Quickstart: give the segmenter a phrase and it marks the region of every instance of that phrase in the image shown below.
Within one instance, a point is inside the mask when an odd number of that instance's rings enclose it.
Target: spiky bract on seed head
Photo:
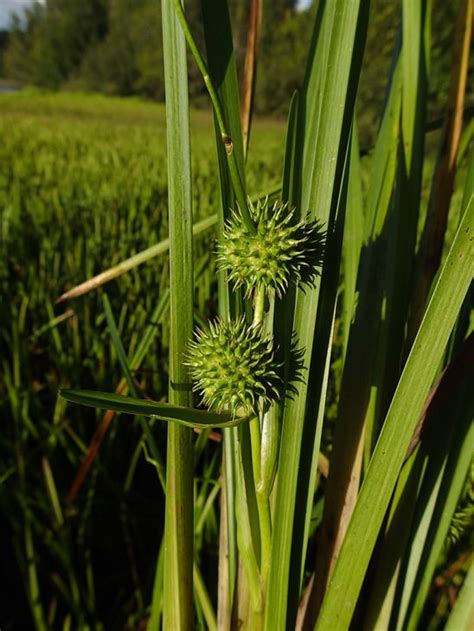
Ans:
[[[263,286],[268,293],[275,292],[280,298],[290,283],[300,281],[311,282],[318,273],[317,268],[322,264],[325,236],[318,222],[295,221],[295,210],[290,210],[287,205],[277,201],[272,207],[267,200],[259,201],[255,206],[249,202],[251,214],[256,224],[256,234],[250,234],[243,221],[240,213],[233,212],[225,227],[223,238],[218,247],[218,263],[220,268],[228,271],[230,280],[238,287],[244,287],[247,298],[257,286]]]
[[[189,343],[186,361],[195,384],[193,388],[201,393],[203,403],[209,407],[230,410],[234,415],[238,413],[249,414],[257,412],[259,400],[265,408],[279,396],[280,380],[276,373],[277,365],[274,359],[272,339],[263,336],[261,328],[247,324],[242,317],[234,321],[226,322],[220,320],[210,323],[208,328],[198,330],[195,334],[195,339]]]

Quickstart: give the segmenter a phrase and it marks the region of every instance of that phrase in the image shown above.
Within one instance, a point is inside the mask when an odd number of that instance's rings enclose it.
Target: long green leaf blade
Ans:
[[[345,631],[349,626],[369,560],[409,444],[425,399],[437,371],[463,300],[472,279],[474,258],[472,245],[473,235],[474,205],[472,195],[451,249],[437,283],[418,334],[407,362],[391,405],[359,496],[321,611],[316,628],[320,631],[329,628],[335,631]]]
[[[186,49],[185,39],[178,21],[173,0],[162,0],[163,44],[165,79],[168,168],[168,203],[170,242],[170,344],[169,397],[170,403],[189,407],[192,403],[191,382],[183,358],[187,343],[193,332],[193,297],[194,291],[193,268],[191,168]],[[194,625],[193,600],[193,455],[192,430],[172,422],[168,427],[165,522],[164,581],[164,597],[163,622],[164,628],[179,631],[191,631]]]
[[[246,191],[244,151],[241,122],[239,86],[228,4],[227,0],[201,0],[204,33],[209,71],[223,109],[223,116],[232,139],[238,174]],[[223,468],[225,492],[222,500],[226,502],[224,524],[227,532],[221,532],[221,549],[225,549],[224,558],[220,558],[219,569],[219,588],[218,617],[220,628],[226,629],[230,628],[235,596],[240,597],[236,589],[238,562],[237,544],[236,507],[238,495],[237,480],[240,471],[237,454],[238,434],[237,430],[229,429],[223,431],[223,456],[225,463]],[[217,120],[214,113],[216,149],[219,171],[220,204],[218,216],[218,239],[222,236],[225,222],[231,210],[236,208],[236,196],[230,176],[228,160]],[[241,302],[239,294],[231,291],[227,279],[227,271],[220,270],[217,277],[218,283],[218,306],[220,318],[226,319],[237,316],[241,309]]]
[[[403,84],[402,107],[402,126],[404,141],[405,160],[407,165],[407,170],[411,172],[411,166],[413,147],[411,140],[415,133],[417,109],[416,105],[420,98],[419,91],[422,69],[423,32],[422,27],[424,2],[417,0],[403,0],[403,35],[402,58]]]
[[[103,302],[107,323],[114,347],[116,351],[119,362],[130,393],[135,397],[137,396],[136,388],[130,370],[127,357],[119,334],[107,294],[103,294]]]
[[[158,418],[165,421],[175,421],[187,427],[198,427],[202,428],[217,427],[232,427],[246,421],[251,417],[233,417],[229,412],[216,412],[196,409],[167,403],[103,392],[84,390],[72,390],[66,389],[60,391],[59,395],[68,401],[92,407],[115,410],[121,412],[136,415],[141,415]]]
[[[469,631],[471,627],[474,616],[474,563],[472,563],[454,607],[450,615],[444,631]]]
[[[318,15],[316,29],[327,41],[323,47],[317,41],[313,50],[316,54],[312,68],[325,61],[317,53],[326,48],[331,63],[326,65],[320,93],[316,92],[318,81],[309,79],[307,84],[315,90],[302,95],[302,112],[312,118],[313,134],[305,127],[299,138],[305,138],[306,150],[311,146],[314,168],[303,179],[301,214],[309,208],[308,216],[328,226],[328,249],[336,258],[327,256],[320,285],[297,292],[293,323],[298,345],[304,352],[302,359],[306,378],[311,367],[311,373],[317,376],[317,382],[298,384],[298,395],[285,401],[274,515],[274,528],[265,625],[267,631],[292,628],[296,617],[302,574],[302,564],[307,542],[300,540],[304,537],[306,522],[307,496],[312,493],[309,461],[312,454],[319,449],[320,430],[314,422],[320,400],[324,400],[326,367],[336,295],[334,291],[333,275],[339,273],[340,251],[339,241],[343,224],[337,220],[344,216],[345,200],[340,204],[342,180],[349,144],[356,90],[364,45],[369,3],[335,1],[324,5],[325,16]],[[310,417],[308,433],[304,435],[307,409],[308,386],[318,392],[316,407],[307,412]],[[318,366],[310,366],[316,327],[322,334],[318,341]],[[319,300],[323,285],[325,286],[320,322],[316,324]],[[303,436],[307,461],[303,468],[301,455]],[[317,98],[318,111],[313,118],[309,110]]]
[[[423,553],[418,564],[415,556],[413,564],[417,568],[416,579],[411,596],[406,619],[402,610],[397,628],[409,631],[414,631],[419,627],[419,623],[437,564],[445,543],[449,528],[472,462],[472,449],[474,442],[474,401],[472,395],[472,366],[466,370],[466,376],[462,381],[462,391],[456,394],[454,404],[447,404],[445,412],[445,419],[455,423],[453,442],[447,455],[447,461],[438,497],[431,517],[429,530],[424,539],[420,542],[423,546]],[[442,443],[445,433],[441,424],[439,431],[439,439]],[[412,545],[416,552],[416,539]],[[429,486],[430,481],[428,474],[426,482]],[[412,554],[408,562],[410,564],[414,555]]]

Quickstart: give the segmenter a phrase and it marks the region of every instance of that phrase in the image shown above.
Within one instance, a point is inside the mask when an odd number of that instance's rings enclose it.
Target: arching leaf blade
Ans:
[[[60,396],[68,401],[91,407],[114,410],[119,412],[137,415],[141,415],[158,418],[165,421],[174,421],[188,427],[198,427],[202,428],[217,427],[232,427],[249,420],[250,416],[234,417],[231,413],[200,410],[183,406],[173,405],[169,403],[143,399],[98,391],[65,389],[60,391]]]

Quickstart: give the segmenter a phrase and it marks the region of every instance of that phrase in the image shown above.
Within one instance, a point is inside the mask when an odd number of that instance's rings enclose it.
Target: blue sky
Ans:
[[[32,4],[32,0],[0,0],[0,29],[3,29],[7,27],[9,23],[11,13],[17,13],[21,14],[23,8],[31,4]],[[311,0],[299,0],[299,4],[302,8],[308,6],[311,2]]]
[[[31,0],[0,0],[0,29],[3,29],[7,27],[9,23],[11,13],[16,13],[21,14],[24,7],[28,6],[31,2]]]

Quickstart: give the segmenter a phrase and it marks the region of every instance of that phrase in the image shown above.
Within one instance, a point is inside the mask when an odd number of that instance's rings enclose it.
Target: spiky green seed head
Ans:
[[[186,360],[194,385],[194,389],[201,394],[203,403],[208,407],[220,410],[228,409],[235,415],[257,413],[260,404],[265,408],[278,398],[280,381],[276,371],[278,367],[274,359],[272,340],[262,335],[261,327],[247,324],[243,317],[227,323],[219,319],[213,322],[205,329],[198,329],[193,340],[189,343]]]
[[[218,247],[218,264],[221,270],[228,270],[229,278],[236,286],[243,288],[248,298],[256,287],[264,287],[268,294],[275,293],[278,297],[282,296],[290,284],[300,281],[312,282],[317,274],[323,258],[325,234],[317,222],[295,221],[295,210],[290,210],[288,205],[277,201],[272,207],[266,199],[254,205],[249,201],[250,211],[256,225],[256,234],[250,234],[243,221],[240,213],[233,212],[225,227],[223,238]]]

